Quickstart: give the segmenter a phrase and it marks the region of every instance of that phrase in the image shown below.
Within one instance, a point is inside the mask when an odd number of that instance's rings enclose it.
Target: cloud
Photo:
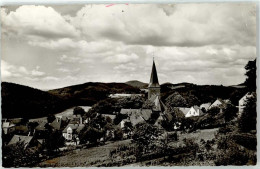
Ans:
[[[5,80],[11,78],[25,77],[30,78],[40,77],[46,74],[44,73],[46,72],[39,71],[39,68],[41,67],[35,67],[37,68],[30,71],[26,68],[23,66],[16,66],[7,62],[3,60],[1,62],[1,76],[2,80]]]
[[[73,26],[66,21],[63,16],[56,12],[53,8],[49,7],[29,5],[24,5],[26,6],[21,6],[14,11],[7,14],[6,10],[3,8],[1,8],[2,19],[2,27],[10,32],[14,32],[19,35],[30,35],[37,36],[45,38],[50,38],[73,37],[79,37],[79,31]]]
[[[114,56],[111,56],[107,57],[103,60],[104,62],[113,63],[125,63],[138,60],[139,58],[139,56],[134,53],[129,54],[131,55],[122,54],[118,54]]]
[[[115,41],[121,41],[128,44],[150,45],[157,46],[190,46],[219,45],[227,44],[230,45],[238,44],[245,45],[256,45],[256,23],[255,16],[249,13],[256,10],[256,4],[222,3],[224,4],[176,4],[172,6],[166,5],[163,8],[162,5],[139,5],[141,4],[127,6],[121,5],[113,6],[113,8],[106,8],[102,5],[93,5],[90,9],[87,5],[79,11],[76,16],[70,18],[70,22],[83,32],[86,37],[90,39],[111,39]]]

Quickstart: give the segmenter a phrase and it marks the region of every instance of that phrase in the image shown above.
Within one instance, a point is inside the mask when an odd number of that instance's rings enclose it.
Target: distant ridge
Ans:
[[[140,89],[143,88],[147,88],[148,87],[148,83],[144,83],[140,81],[136,80],[133,80],[125,82],[127,84],[131,86],[136,87]]]
[[[46,116],[50,114],[55,114],[60,112],[66,109],[71,107],[80,105],[85,106],[91,106],[101,100],[108,98],[108,95],[114,93],[138,93],[141,91],[139,89],[131,86],[124,83],[104,83],[92,82],[76,85],[66,87],[47,91],[44,91],[26,86],[7,82],[2,82],[2,88],[1,92],[2,96],[2,118],[16,118],[20,117],[25,118],[37,118]]]
[[[4,82],[1,83],[2,88],[1,92],[2,100],[2,117],[5,118],[16,118],[20,117],[25,118],[36,118],[46,116],[49,114],[53,114],[68,108],[68,105],[66,100],[60,97],[56,96],[44,91],[26,86],[12,83]]]

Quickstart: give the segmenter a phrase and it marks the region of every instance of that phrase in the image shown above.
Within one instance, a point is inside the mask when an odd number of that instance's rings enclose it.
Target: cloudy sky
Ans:
[[[1,8],[1,21],[2,25],[1,32],[2,37],[1,80],[26,85],[41,89],[50,89],[88,82],[125,82],[131,80],[139,80],[145,82],[149,82],[153,56],[156,63],[160,83],[169,82],[173,83],[188,82],[199,84],[217,84],[230,85],[242,83],[245,79],[244,72],[244,67],[248,61],[256,58],[256,5],[252,3],[231,3],[203,4],[176,4],[166,5],[144,4],[114,5],[110,6],[104,5],[35,6],[9,6]]]

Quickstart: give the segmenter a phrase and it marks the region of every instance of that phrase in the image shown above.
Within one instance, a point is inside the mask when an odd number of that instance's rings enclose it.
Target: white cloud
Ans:
[[[32,73],[31,71],[32,76],[41,76],[45,75],[45,73],[37,70],[32,70]]]
[[[6,29],[11,32],[15,32],[19,35],[31,35],[38,36],[46,38],[65,37],[79,37],[79,31],[75,27],[70,24],[58,13],[54,9],[50,7],[40,6],[28,5],[24,5],[26,6],[21,6],[15,10],[7,14],[5,9],[1,9],[2,19],[2,26]]]
[[[134,53],[129,54],[131,55],[122,54],[118,54],[114,56],[111,56],[107,57],[103,60],[104,62],[115,63],[125,63],[138,60],[139,58],[139,56]]]

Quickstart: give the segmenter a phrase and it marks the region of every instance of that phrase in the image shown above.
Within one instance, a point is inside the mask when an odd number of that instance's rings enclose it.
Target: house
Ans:
[[[34,136],[28,136],[18,135],[14,135],[8,144],[8,146],[15,145],[19,143],[23,144],[24,148],[27,149],[25,148],[39,147],[40,145],[40,144],[37,140],[32,137]]]
[[[10,123],[11,122],[3,122],[2,126],[4,134],[8,134],[14,131],[15,131],[15,125]]]
[[[124,114],[128,116],[128,121],[129,119],[133,126],[134,126],[139,123],[142,122],[148,121],[151,117],[152,113],[152,110],[148,109],[121,109],[120,113],[123,114]]]
[[[201,107],[196,106],[192,106],[188,112],[187,113],[186,115],[185,113],[185,117],[190,117],[199,116],[203,115],[203,113],[201,109],[199,108]]]
[[[28,135],[29,131],[28,127],[24,125],[18,125],[20,126],[15,126],[15,133],[21,135]]]
[[[154,125],[158,127],[163,130],[164,128],[162,126],[162,122],[164,121],[171,122],[173,117],[172,116],[172,115],[166,112],[161,112],[159,115],[159,116],[155,122]]]
[[[184,107],[176,107],[178,110],[182,112],[185,117],[186,117],[186,113],[187,115],[190,110],[190,108]]]
[[[22,122],[23,118],[11,118],[13,119],[9,119],[9,120],[11,123],[16,125],[17,124]]]
[[[74,115],[66,116],[69,121],[70,124],[82,124],[83,123],[82,118],[80,114],[76,114],[78,115]]]
[[[214,102],[212,103],[208,109],[208,110],[214,107],[218,107],[218,108],[222,109],[227,107],[227,103],[228,105],[230,101],[228,100],[223,100],[219,98]]]
[[[209,107],[210,107],[211,103],[204,103],[200,105],[200,109],[203,110],[201,109],[205,109],[205,111],[208,111]]]
[[[61,119],[57,118],[49,125],[55,130],[63,130],[66,126],[68,123],[68,121],[65,121]]]
[[[245,94],[239,101],[239,107],[238,105],[239,109],[238,116],[240,117],[243,112],[243,111],[245,107],[245,105],[248,99],[249,98],[253,97],[253,94],[248,92],[248,93]]]
[[[41,124],[40,122],[38,126],[36,126],[35,130],[38,131],[44,131],[48,129],[46,128],[48,124],[47,122],[41,122]]]
[[[83,124],[68,124],[66,128],[62,131],[63,135],[64,138],[69,141],[73,140],[73,139],[78,137],[78,135],[82,129],[83,129],[85,125]]]

